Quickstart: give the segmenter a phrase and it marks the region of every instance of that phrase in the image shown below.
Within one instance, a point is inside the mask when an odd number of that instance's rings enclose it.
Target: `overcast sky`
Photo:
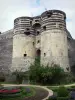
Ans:
[[[13,24],[15,23],[13,23],[15,18],[22,16],[31,16],[40,15],[44,10],[45,12],[45,8],[49,10],[50,9],[55,9],[62,10],[66,13],[67,17],[67,27],[71,34],[74,39],[75,39],[75,0],[0,0],[0,31],[3,32],[13,28]]]

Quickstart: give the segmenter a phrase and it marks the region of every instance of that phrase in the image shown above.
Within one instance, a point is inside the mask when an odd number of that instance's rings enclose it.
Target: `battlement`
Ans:
[[[50,10],[43,12],[40,16],[30,17],[19,17],[14,20],[14,34],[19,33],[25,33],[27,35],[31,35],[29,34],[36,35],[41,32],[48,30],[56,29],[65,30],[66,30],[66,15],[63,11],[57,10]],[[39,28],[41,29],[36,31],[37,28]]]

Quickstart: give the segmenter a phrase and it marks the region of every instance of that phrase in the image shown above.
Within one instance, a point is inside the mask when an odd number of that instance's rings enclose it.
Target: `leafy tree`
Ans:
[[[61,82],[61,80],[64,76],[64,72],[63,68],[62,70],[60,66],[56,65],[55,64],[49,67],[50,66],[46,66],[40,65],[39,58],[36,58],[34,64],[30,66],[30,67],[29,75],[30,81],[33,81],[37,83],[48,84],[56,84]]]
[[[65,97],[69,96],[69,92],[68,91],[64,86],[60,86],[57,92],[58,97]]]
[[[35,60],[34,64],[31,65],[29,70],[29,74],[30,80],[37,82],[35,81],[37,81],[39,76],[37,75],[40,74],[40,70],[41,72],[40,67],[40,59],[39,58],[35,58]]]
[[[5,80],[5,76],[3,72],[0,72],[0,82],[4,82]]]
[[[16,71],[12,73],[12,74],[16,76],[16,82],[20,84],[21,84],[24,78],[27,79],[28,79],[28,72],[24,72],[16,70]]]

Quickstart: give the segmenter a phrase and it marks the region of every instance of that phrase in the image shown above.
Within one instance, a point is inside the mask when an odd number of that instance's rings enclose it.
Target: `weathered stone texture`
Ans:
[[[10,69],[12,62],[12,57],[13,43],[13,30],[12,30],[5,32],[0,35],[0,72],[1,70],[4,71],[8,70],[9,67]]]
[[[75,64],[75,40],[70,38],[68,38],[68,52],[69,58],[70,66],[74,66]]]
[[[11,30],[4,33],[0,34],[0,70],[6,70],[10,69],[13,71],[17,69],[23,71],[28,70],[29,67],[31,63],[33,63],[35,58],[37,55],[41,57],[40,62],[44,65],[50,65],[54,63],[60,65],[65,71],[69,71],[69,67],[73,65],[75,65],[75,40],[73,39],[72,38],[70,34],[66,28],[66,15],[63,11],[55,10],[50,10],[43,13],[39,16],[33,17],[20,17],[15,19],[14,22],[14,29]]]

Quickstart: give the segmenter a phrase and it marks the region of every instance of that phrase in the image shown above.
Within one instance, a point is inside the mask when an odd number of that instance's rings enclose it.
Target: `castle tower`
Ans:
[[[57,10],[51,10],[44,12],[41,16],[41,64],[46,65],[56,64],[60,65],[60,67],[64,68],[65,71],[69,71],[69,62],[68,55],[67,40],[66,25],[66,16],[64,12]]]
[[[36,57],[40,57],[41,53],[41,49],[40,51],[41,47],[40,49],[41,45],[41,17],[39,16],[37,16],[33,18],[33,20],[32,24],[33,22],[32,27],[34,28],[35,38],[35,43],[36,53]]]
[[[16,69],[25,71],[28,70],[28,66],[29,67],[31,63],[33,63],[35,56],[35,43],[34,32],[32,26],[32,18],[28,17],[18,17],[20,18],[16,18],[14,21],[14,29],[13,44],[13,50],[12,65],[12,70],[16,70]]]

